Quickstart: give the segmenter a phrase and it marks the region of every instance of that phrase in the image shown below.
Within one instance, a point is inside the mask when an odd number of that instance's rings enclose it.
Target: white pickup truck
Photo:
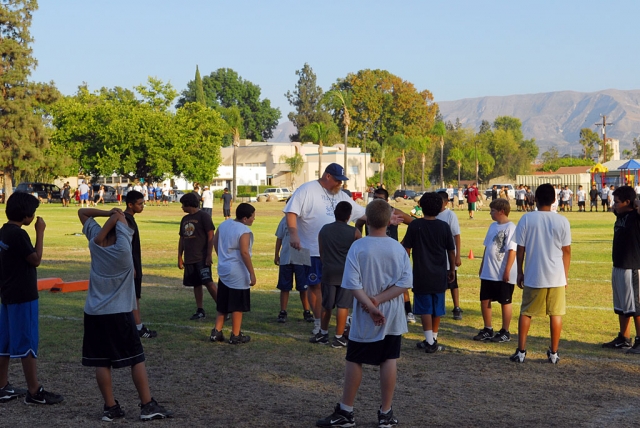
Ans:
[[[277,200],[282,201],[288,199],[292,194],[292,192],[287,188],[267,188],[264,193],[261,193],[256,196],[258,197],[263,196],[267,197],[270,195],[274,195],[279,199]]]

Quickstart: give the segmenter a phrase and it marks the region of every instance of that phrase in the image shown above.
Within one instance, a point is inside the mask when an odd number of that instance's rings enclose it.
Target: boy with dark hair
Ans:
[[[231,194],[230,195],[229,190],[228,188],[224,188],[223,193],[221,196],[220,200],[222,201],[223,207],[223,215],[225,219],[226,220],[230,219],[231,214],[231,210],[233,203],[233,198]]]
[[[218,272],[219,276],[218,287],[217,314],[215,328],[211,331],[210,338],[211,342],[221,342],[225,340],[222,331],[226,315],[231,313],[232,331],[229,340],[230,344],[243,344],[250,341],[250,336],[243,335],[241,328],[243,313],[250,311],[250,288],[256,284],[256,278],[251,259],[251,255],[253,240],[253,234],[249,228],[255,220],[255,209],[252,205],[245,203],[240,203],[236,210],[236,218],[232,220],[227,220],[220,224],[214,236],[214,246],[218,259]]]
[[[290,292],[293,288],[293,282],[295,278],[296,289],[299,293],[301,302],[303,309],[303,319],[308,322],[313,322],[314,318],[310,311],[310,308],[307,296],[307,286],[305,278],[305,266],[301,264],[293,264],[290,257],[291,251],[297,251],[290,248],[289,237],[289,231],[285,216],[284,215],[278,226],[275,234],[277,238],[275,248],[274,264],[279,266],[279,272],[277,288],[280,292],[280,311],[277,318],[277,322],[281,323],[285,323],[288,317],[287,310]]]
[[[332,348],[339,348],[346,347],[348,338],[344,337],[349,308],[353,305],[353,296],[350,290],[341,288],[347,254],[353,242],[362,237],[360,231],[348,223],[352,213],[352,207],[349,202],[341,201],[336,206],[334,211],[335,221],[323,226],[318,235],[318,240],[322,270],[321,282],[322,292],[322,314],[320,331],[309,339],[311,343],[328,343],[328,329],[334,306],[336,309],[336,333],[331,343]]]
[[[112,368],[131,367],[131,374],[141,402],[140,420],[149,420],[171,417],[174,413],[161,406],[151,397],[145,365],[145,357],[132,312],[136,307],[134,276],[134,264],[131,255],[131,241],[134,231],[128,227],[124,214],[118,209],[107,211],[88,208],[78,210],[78,215],[83,227],[83,232],[88,239],[91,258],[91,266],[88,292],[84,310],[84,331],[82,357],[82,365],[96,368],[96,380],[104,401],[102,420],[108,422],[125,416],[125,412],[114,397],[112,381]],[[93,217],[110,216],[102,228]]]
[[[592,212],[594,207],[596,208],[596,213],[598,209],[597,204],[597,200],[599,192],[598,192],[596,184],[593,184],[589,194],[590,198],[590,212]]]
[[[141,192],[135,191],[128,192],[125,198],[126,208],[124,212],[125,218],[129,227],[133,230],[133,234],[131,248],[134,267],[134,278],[136,298],[136,307],[133,311],[134,318],[138,332],[141,338],[154,338],[158,335],[156,331],[148,329],[141,321],[139,301],[141,297],[142,280],[141,248],[139,230],[134,215],[142,212],[145,206],[144,196]]]
[[[458,219],[454,212],[448,209],[447,208],[447,195],[446,191],[439,191],[438,194],[442,197],[443,201],[441,210],[436,218],[443,221],[449,225],[454,239],[455,249],[455,277],[453,281],[448,284],[448,289],[450,290],[454,308],[452,312],[454,320],[462,320],[462,313],[463,311],[460,307],[458,282],[457,281],[457,268],[462,265],[460,253],[461,249],[460,228]],[[447,265],[447,270],[451,267]]]
[[[196,313],[189,318],[193,320],[203,320],[206,316],[203,306],[203,292],[202,285],[205,285],[213,300],[217,302],[217,289],[212,277],[211,271],[214,235],[215,228],[211,216],[200,210],[200,200],[194,193],[187,193],[180,198],[182,209],[186,214],[181,221],[179,234],[180,236],[178,248],[178,269],[184,269],[183,286],[193,287],[197,308]]]
[[[366,208],[366,214],[370,235],[353,243],[348,253],[341,288],[352,290],[354,296],[351,335],[347,346],[345,376],[342,397],[331,415],[316,422],[317,427],[355,427],[353,405],[361,382],[363,364],[380,366],[381,405],[378,411],[378,427],[390,427],[399,424],[393,413],[392,404],[396,381],[397,369],[396,362],[400,355],[401,341],[402,334],[408,331],[404,314],[402,294],[404,289],[411,288],[412,280],[411,266],[409,258],[398,242],[387,236],[386,229],[391,217],[392,209],[386,201],[374,200]]]
[[[417,219],[409,224],[403,243],[410,257],[413,248],[413,272],[414,314],[420,315],[425,339],[417,344],[418,349],[424,349],[426,353],[433,353],[445,349],[437,343],[437,336],[441,317],[445,314],[445,293],[448,284],[455,279],[455,246],[453,237],[450,227],[444,222],[436,218],[442,208],[443,200],[437,193],[426,193],[421,197],[420,202],[424,215],[423,219]],[[447,259],[449,263],[447,270]]]
[[[477,341],[508,342],[511,336],[509,330],[512,314],[512,297],[517,274],[515,263],[517,245],[514,240],[516,225],[509,221],[510,205],[507,200],[498,198],[490,202],[490,215],[495,222],[490,225],[484,241],[485,247],[479,273],[481,284],[480,293],[481,311],[484,323],[484,327],[473,339]],[[497,301],[502,307],[502,329],[494,335],[492,324],[491,301]]]
[[[62,396],[46,391],[40,385],[37,378],[37,358],[39,337],[37,273],[36,269],[42,261],[44,233],[46,225],[41,216],[35,220],[36,243],[34,248],[27,233],[21,227],[32,224],[39,201],[30,194],[24,193],[14,193],[7,200],[5,210],[8,220],[0,229],[0,403],[26,395],[24,402],[28,404],[57,404],[64,400]],[[15,388],[8,381],[8,369],[11,358],[20,358],[28,390]]]
[[[509,360],[523,363],[526,356],[526,343],[532,316],[550,315],[550,346],[546,354],[550,363],[557,364],[559,360],[558,349],[562,327],[562,317],[566,311],[565,295],[571,254],[571,232],[569,223],[566,217],[552,213],[551,207],[555,200],[555,190],[551,184],[543,184],[536,189],[535,195],[538,210],[522,216],[515,230],[517,273],[517,286],[523,290],[521,310],[518,328],[518,347]]]
[[[614,312],[618,315],[620,329],[618,335],[613,341],[602,344],[604,348],[622,349],[629,348],[627,353],[640,354],[640,297],[638,287],[638,272],[640,268],[640,219],[639,208],[635,206],[636,194],[633,188],[629,186],[622,186],[613,191],[614,203],[612,208],[616,218],[612,247],[612,258],[613,262],[612,275],[613,302]],[[636,332],[635,341],[631,348],[631,322],[633,318]]]

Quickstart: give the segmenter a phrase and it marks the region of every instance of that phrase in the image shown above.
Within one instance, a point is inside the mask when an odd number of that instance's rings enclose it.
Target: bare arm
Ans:
[[[516,255],[517,277],[517,281],[516,285],[522,289],[524,285],[524,275],[523,268],[525,253],[525,247],[519,245],[517,246]]]
[[[374,297],[376,304],[380,304],[393,299],[400,295],[402,295],[406,289],[399,287],[395,285],[392,285],[379,294]]]
[[[282,245],[282,239],[278,238],[277,237],[275,248],[274,263],[275,265],[279,265],[280,263],[280,253]]]
[[[362,233],[363,233],[363,228],[366,223],[366,219],[363,219],[362,217],[358,219],[357,219],[355,223],[355,227]],[[640,208],[639,209],[640,211]]]
[[[479,276],[481,275],[484,263],[484,262],[486,259],[485,254],[486,256],[486,248],[485,246],[483,253],[482,261],[481,261],[478,274]]]
[[[355,240],[357,240],[361,238],[362,238],[362,232],[356,228],[355,233]]]
[[[114,208],[110,210],[101,210],[93,208],[82,208],[78,210],[78,216],[83,226],[89,218],[102,217],[110,217],[114,213],[119,212],[117,213],[122,213],[122,210],[118,208]]]
[[[455,280],[455,256],[456,252],[453,250],[446,252],[448,253],[449,263],[450,268],[448,274],[448,282],[451,283]]]
[[[239,241],[241,257],[250,275],[250,286],[254,286],[256,283],[256,278],[251,259],[250,250],[250,233],[246,233],[241,236]]]
[[[322,240],[320,234],[318,236],[318,243],[319,255],[321,262],[323,259],[323,249]]]
[[[179,269],[183,269],[184,268],[183,257],[184,248],[183,243],[183,238],[184,237],[180,236],[178,246],[178,265]]]
[[[297,225],[297,221],[298,215],[294,213],[288,212],[286,215],[286,220],[290,235],[290,246],[296,249],[296,250],[300,250],[300,239],[298,234]]]
[[[44,231],[45,231],[46,225],[44,221],[41,217],[37,217],[36,221],[34,225],[36,235],[35,252],[31,253],[25,260],[32,266],[37,267],[40,265],[42,259],[43,253]]]
[[[214,244],[214,232],[215,231],[211,230],[207,232],[207,256],[205,261],[205,265],[207,266],[211,266],[212,264],[212,256]],[[216,253],[217,255],[217,250]]]
[[[219,236],[219,232],[217,229],[216,231],[213,238],[213,247],[217,255],[219,254],[218,248]]]
[[[565,276],[568,285],[568,275],[570,263],[571,255],[571,247],[570,245],[568,246],[563,246],[562,249],[563,256],[562,254],[564,268]]]
[[[363,289],[359,289],[355,290],[352,290],[354,298],[360,303],[365,311],[368,312],[374,322],[375,325],[383,325],[385,322],[385,318],[383,314],[366,294]]]
[[[507,263],[506,264],[505,271],[503,274],[503,281],[505,282],[509,282],[510,278],[510,272],[514,262],[516,259],[516,251],[512,250],[509,250],[508,253]]]
[[[461,239],[459,234],[454,236],[454,240],[456,248],[455,253],[455,266],[459,267],[462,264],[461,259]]]
[[[396,208],[394,208],[394,213],[397,217],[398,216],[402,217],[402,223],[407,225],[413,221],[415,219],[408,214]]]
[[[116,225],[116,223],[121,222],[127,225],[127,223],[123,213],[121,212],[114,212],[110,217],[105,223],[98,234],[94,237],[94,242],[100,245],[105,241],[108,234]]]

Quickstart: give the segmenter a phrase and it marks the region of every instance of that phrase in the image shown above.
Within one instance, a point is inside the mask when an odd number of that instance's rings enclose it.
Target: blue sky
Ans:
[[[605,89],[639,89],[640,57],[638,53],[640,2],[630,0],[613,2],[591,1],[282,1],[127,0],[94,1],[80,0],[41,0],[33,19],[34,53],[40,64],[31,77],[38,81],[54,81],[63,94],[72,94],[83,81],[92,89],[119,86],[131,88],[152,76],[171,82],[180,92],[194,76],[196,63],[204,76],[221,67],[233,68],[245,79],[259,85],[263,95],[281,110],[284,121],[291,108],[283,95],[297,83],[295,72],[308,62],[318,76],[318,83],[325,91],[336,79],[365,68],[385,69],[433,93],[436,102],[492,95],[507,95],[570,90],[589,92]]]

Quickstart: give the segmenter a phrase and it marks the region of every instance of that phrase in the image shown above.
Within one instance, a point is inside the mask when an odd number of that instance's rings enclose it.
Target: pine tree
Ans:
[[[196,102],[203,105],[204,106],[206,106],[206,101],[204,93],[203,83],[201,77],[198,67],[197,65],[196,67],[195,82],[195,94]]]
[[[48,161],[45,152],[49,147],[48,135],[49,131],[44,125],[49,118],[47,109],[60,95],[52,84],[35,83],[27,80],[37,64],[30,45],[33,41],[29,30],[32,19],[32,14],[38,7],[36,0],[13,0],[0,3],[0,166],[4,174],[4,191],[7,198],[12,194],[14,174],[19,173],[33,174],[48,165]]]
[[[316,83],[316,76],[311,67],[306,62],[302,69],[295,72],[299,78],[295,88],[294,92],[288,91],[285,96],[291,105],[295,108],[296,112],[290,112],[287,117],[294,125],[297,129],[297,133],[290,135],[290,141],[299,141],[301,132],[304,128],[314,122],[323,123],[328,123],[331,119],[328,113],[322,109],[321,103],[324,92]]]

